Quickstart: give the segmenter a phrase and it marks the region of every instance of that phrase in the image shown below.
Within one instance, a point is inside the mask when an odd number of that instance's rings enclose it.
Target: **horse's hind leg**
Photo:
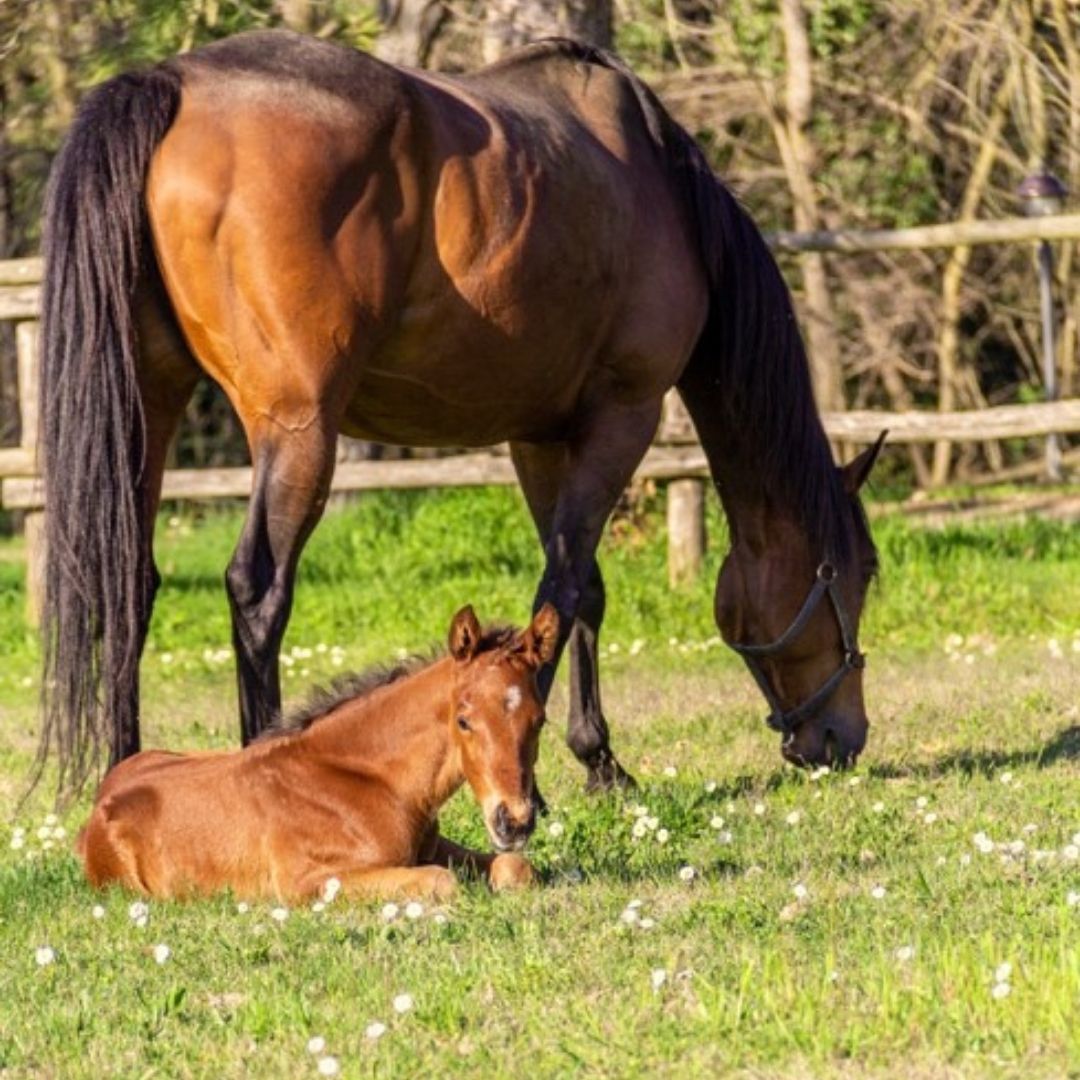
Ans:
[[[144,461],[140,484],[140,534],[146,547],[146,576],[138,592],[138,648],[140,657],[144,646],[160,577],[153,557],[153,537],[168,449],[200,374],[199,370],[177,326],[155,273],[142,285],[137,300],[137,323],[139,346],[138,381],[144,416]],[[110,767],[140,750],[139,713],[139,674],[136,666],[124,673],[114,692],[129,701],[129,707],[118,714],[126,719],[114,729],[109,762]]]
[[[246,746],[279,716],[281,703],[279,652],[291,609],[296,570],[301,551],[324,508],[333,472],[336,425],[313,404],[312,421],[287,428],[265,418],[249,429],[254,471],[253,489],[242,534],[225,575],[231,608],[240,702],[242,740]]]

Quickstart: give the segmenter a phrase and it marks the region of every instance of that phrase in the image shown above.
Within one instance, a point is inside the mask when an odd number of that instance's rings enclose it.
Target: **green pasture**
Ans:
[[[275,911],[271,903],[241,911],[230,897],[186,905],[150,903],[143,926],[128,894],[91,892],[68,849],[87,802],[52,819],[45,789],[18,807],[34,748],[38,648],[23,626],[22,553],[16,540],[0,542],[0,1076],[113,1077],[345,1077],[1080,1076],[1080,529],[1038,521],[927,531],[874,507],[883,570],[863,624],[872,741],[854,773],[807,776],[782,766],[753,681],[716,638],[710,602],[724,531],[710,520],[710,567],[699,584],[678,592],[666,589],[661,507],[645,498],[617,518],[601,551],[610,601],[603,643],[606,705],[618,754],[642,786],[624,797],[586,798],[582,773],[562,743],[565,690],[557,686],[538,769],[551,810],[529,847],[545,885],[528,895],[494,897],[471,885],[451,904],[387,917],[380,904]],[[540,567],[539,549],[516,491],[373,495],[328,515],[306,552],[286,650],[285,691],[294,700],[336,673],[442,641],[452,613],[466,601],[491,620],[524,621]],[[241,522],[235,510],[161,516],[158,549],[164,579],[144,667],[145,745],[231,746],[237,731],[223,570]],[[480,814],[465,792],[449,805],[443,828],[453,838],[482,845]]]

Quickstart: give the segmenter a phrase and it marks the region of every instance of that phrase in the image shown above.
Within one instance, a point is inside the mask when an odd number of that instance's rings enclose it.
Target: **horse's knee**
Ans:
[[[602,576],[598,565],[594,561],[580,595],[578,610],[578,618],[591,628],[596,629],[602,623],[606,609],[606,592]]]
[[[589,766],[595,765],[598,758],[609,751],[607,734],[600,725],[570,721],[565,742],[577,760]]]

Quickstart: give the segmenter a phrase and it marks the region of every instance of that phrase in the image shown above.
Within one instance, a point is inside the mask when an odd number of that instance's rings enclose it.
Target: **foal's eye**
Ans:
[[[463,716],[458,716],[457,720],[457,724],[460,730],[464,732],[471,730],[468,720]]]

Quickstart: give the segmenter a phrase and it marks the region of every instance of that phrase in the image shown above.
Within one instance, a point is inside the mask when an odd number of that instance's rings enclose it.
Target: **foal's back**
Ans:
[[[172,896],[194,891],[212,891],[222,879],[236,879],[238,891],[255,894],[266,891],[267,869],[257,835],[272,826],[273,818],[253,817],[252,796],[257,797],[260,784],[250,758],[238,751],[183,754],[148,750],[122,762],[109,772],[102,784],[90,819],[76,844],[90,882],[97,887],[113,882],[155,896]],[[182,864],[156,838],[179,835],[188,837]]]

